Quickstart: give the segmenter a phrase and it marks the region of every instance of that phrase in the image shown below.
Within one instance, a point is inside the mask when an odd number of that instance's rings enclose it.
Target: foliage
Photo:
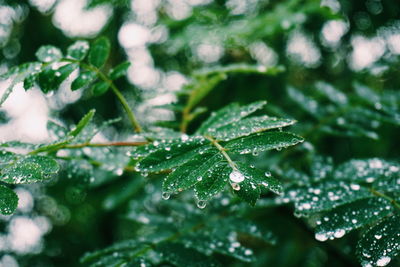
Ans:
[[[31,44],[16,34],[6,41],[2,53],[15,40],[25,45],[19,56],[2,58],[0,107],[17,103],[11,99],[21,87],[28,93],[41,91],[49,103],[63,94],[79,94],[79,98],[61,108],[52,110],[47,126],[48,136],[44,142],[9,140],[0,143],[0,218],[6,232],[12,230],[17,219],[44,220],[53,227],[36,252],[18,251],[12,244],[12,235],[2,238],[12,245],[0,246],[0,250],[12,254],[24,266],[219,266],[234,266],[395,266],[399,264],[400,242],[400,165],[398,155],[398,130],[400,126],[399,55],[387,39],[387,51],[367,66],[360,67],[351,61],[357,48],[354,44],[361,33],[383,39],[400,9],[388,1],[368,1],[366,9],[358,3],[344,3],[337,1],[247,1],[242,5],[233,1],[184,1],[179,10],[170,0],[155,4],[155,12],[141,18],[138,1],[114,0],[89,0],[83,8],[85,12],[109,8],[115,15],[101,32],[81,38],[66,38],[62,32],[53,33],[54,41],[44,38],[51,27],[34,16],[47,17],[35,11],[33,1],[19,4],[2,1],[7,6],[32,10],[29,19],[36,25],[41,42]],[[122,20],[136,21],[135,29],[150,29],[143,45],[124,46]],[[343,33],[335,43],[329,37],[329,23],[342,23]],[[0,114],[0,126],[12,124],[5,107]],[[176,88],[168,90],[168,84],[179,79],[185,80]],[[145,76],[157,84],[152,87],[144,82]],[[9,32],[18,31],[16,19]],[[177,11],[186,9],[190,9],[186,17]],[[118,41],[125,50],[119,49],[115,39],[118,30]],[[297,38],[297,46],[293,48],[290,40]],[[22,23],[20,27],[30,28],[29,23]]]

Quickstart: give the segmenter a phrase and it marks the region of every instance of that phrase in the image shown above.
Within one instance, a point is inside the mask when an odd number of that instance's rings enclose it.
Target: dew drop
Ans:
[[[162,193],[162,197],[164,200],[168,200],[170,197],[170,193],[164,192]]]
[[[231,185],[233,189],[233,190],[238,191],[240,190],[240,185],[237,183],[231,183]]]
[[[328,240],[328,236],[326,234],[322,233],[317,233],[316,232],[315,237],[317,240],[322,242]]]
[[[382,256],[384,257],[379,258],[376,263],[377,266],[386,266],[391,260],[391,258],[387,256]]]
[[[204,209],[206,207],[207,203],[206,201],[202,200],[198,200],[197,203],[197,207],[201,209]]]
[[[233,170],[230,174],[229,176],[230,180],[234,183],[238,183],[242,182],[245,178],[243,174],[237,170]]]
[[[267,177],[271,177],[271,172],[267,171],[266,173],[265,171],[265,176]]]
[[[340,238],[344,236],[345,234],[345,230],[341,229],[339,229],[334,232],[334,237],[336,238]]]

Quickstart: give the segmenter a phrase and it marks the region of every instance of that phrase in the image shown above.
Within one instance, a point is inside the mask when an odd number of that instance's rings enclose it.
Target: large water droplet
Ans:
[[[162,197],[164,200],[168,200],[170,197],[170,193],[164,192],[162,193]]]
[[[201,209],[204,209],[206,207],[207,203],[206,201],[202,200],[198,200],[197,203],[197,207]]]
[[[379,266],[386,266],[391,260],[391,258],[387,256],[382,256],[384,257],[379,258],[376,263],[378,267]]]
[[[229,177],[231,181],[235,183],[239,183],[243,181],[245,178],[243,174],[237,170],[233,170],[230,174]]]

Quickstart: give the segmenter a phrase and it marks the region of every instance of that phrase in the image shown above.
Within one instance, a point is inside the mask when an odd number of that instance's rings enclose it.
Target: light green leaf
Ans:
[[[118,79],[119,78],[125,75],[126,75],[126,73],[131,64],[129,61],[127,61],[118,65],[109,72],[109,78],[112,80]]]
[[[287,148],[288,146],[292,146],[304,141],[303,138],[294,134],[286,132],[265,132],[261,133],[258,133],[245,137],[239,139],[235,139],[227,142],[224,147],[230,151],[228,152],[242,154],[257,153],[269,150],[275,149],[279,150],[283,148]]]
[[[353,230],[375,222],[388,215],[393,211],[393,207],[390,202],[382,198],[375,198],[362,199],[336,208],[328,212],[322,213],[320,218],[317,222],[316,232],[315,236],[317,240],[324,241],[328,239],[339,238],[345,234]]]
[[[99,81],[93,85],[91,91],[92,89],[92,94],[95,96],[100,96],[107,92],[109,88],[109,83],[104,81]]]
[[[68,47],[67,52],[67,56],[73,59],[79,60],[79,61],[83,60],[86,56],[89,50],[89,43],[86,41],[78,40],[80,41],[77,41]]]
[[[218,128],[213,131],[212,136],[218,140],[227,141],[243,136],[246,136],[254,133],[261,132],[271,129],[282,128],[293,124],[297,121],[294,120],[277,118],[273,117],[265,116],[258,117],[254,117],[246,118],[237,122],[232,123]]]
[[[68,133],[68,135],[76,137],[91,121],[95,113],[95,111],[96,110],[92,109],[80,120],[75,128]]]
[[[12,152],[1,150],[0,151],[0,167],[3,167],[8,164],[12,161],[16,159],[17,157],[17,155]]]
[[[5,186],[1,185],[0,186],[0,214],[7,215],[9,215],[13,213],[17,207],[18,203],[18,197],[14,191]]]
[[[359,241],[357,247],[357,254],[360,261],[363,266],[385,266],[395,257],[399,254],[400,250],[400,216],[398,213],[383,220],[378,224],[367,231]]]
[[[26,184],[40,182],[51,178],[53,174],[57,173],[59,169],[58,163],[53,159],[49,157],[44,156],[32,155],[27,156],[23,156],[23,157],[2,169],[0,173],[1,173],[0,181],[12,184]]]
[[[39,61],[46,62],[52,62],[57,61],[62,58],[62,54],[61,50],[54,46],[50,45],[44,45],[46,46],[41,46],[37,52],[36,53],[36,57],[37,57]]]
[[[200,127],[197,132],[200,134],[205,134],[210,133],[210,135],[218,128],[236,122],[262,108],[266,105],[266,101],[258,101],[245,106],[241,107],[236,103],[231,104],[219,110],[211,115]]]
[[[79,74],[79,76],[72,82],[71,86],[71,90],[75,91],[87,85],[93,81],[96,77],[96,72],[92,71],[84,71]]]
[[[89,63],[98,68],[101,68],[106,62],[108,58],[110,51],[111,47],[110,42],[107,37],[100,37],[94,41],[90,49],[88,59]]]
[[[0,107],[1,107],[11,93],[16,84],[23,81],[26,78],[33,73],[37,73],[41,68],[41,64],[37,62],[29,62],[13,68],[3,76],[4,79],[9,78],[15,75],[11,84],[11,85],[6,88],[0,100]]]

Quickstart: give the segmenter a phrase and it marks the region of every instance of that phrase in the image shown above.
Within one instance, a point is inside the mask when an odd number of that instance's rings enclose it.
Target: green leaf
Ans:
[[[106,62],[108,58],[110,51],[111,47],[110,42],[107,37],[100,37],[94,41],[90,49],[88,59],[89,63],[98,68],[101,68]]]
[[[44,45],[46,46],[41,46],[37,52],[36,53],[36,57],[37,57],[39,61],[46,62],[52,62],[57,61],[62,58],[62,54],[61,50],[54,46],[50,45]]]
[[[218,128],[211,135],[218,140],[227,141],[240,137],[249,135],[254,133],[261,132],[271,129],[282,128],[293,124],[297,121],[294,120],[275,118],[276,117],[262,116],[258,117],[254,117],[246,118],[237,122],[232,123]]]
[[[124,241],[118,242],[111,246],[97,251],[85,254],[79,261],[86,266],[98,267],[119,266],[125,265],[130,266],[142,266],[137,264],[138,262],[135,260],[139,258],[139,264],[140,264],[140,260],[139,256],[136,256],[139,252],[148,248],[148,245],[134,240],[128,240]]]
[[[185,267],[189,266],[198,267],[208,267],[219,266],[221,265],[212,258],[208,257],[193,249],[187,248],[183,245],[178,243],[164,242],[156,246],[156,250],[160,253],[162,258],[166,261],[178,267]]]
[[[100,81],[96,83],[92,86],[92,93],[94,96],[98,96],[102,95],[108,91],[109,87],[109,83],[104,81]]]
[[[201,134],[205,134],[210,133],[210,135],[218,128],[236,122],[262,108],[266,105],[266,101],[258,101],[245,106],[241,107],[236,103],[231,104],[219,110],[211,115],[200,127],[197,132],[197,133]]]
[[[1,185],[0,186],[0,214],[6,215],[10,215],[11,214],[16,210],[18,203],[18,197],[14,191],[5,186]]]
[[[44,156],[30,155],[28,156],[24,156],[18,160],[7,166],[1,170],[1,174],[0,181],[12,184],[26,184],[40,182],[51,178],[53,174],[57,173],[59,169],[58,163],[54,159]]]
[[[395,257],[399,254],[400,250],[400,223],[399,225],[400,217],[398,213],[383,220],[378,224],[367,231],[359,241],[357,247],[357,254],[360,261],[363,266],[385,266]]]
[[[12,152],[1,150],[0,151],[0,167],[3,167],[11,162],[17,158],[17,155]]]
[[[362,183],[377,183],[382,180],[387,181],[392,177],[398,175],[400,168],[400,164],[393,162],[388,161],[378,158],[370,158],[372,159],[351,160],[344,163],[338,166],[335,170],[334,175],[333,175],[335,179],[352,181]]]
[[[390,202],[385,199],[373,197],[375,198],[363,199],[339,207],[329,212],[322,213],[320,218],[317,222],[316,232],[315,236],[317,240],[324,241],[328,239],[339,238],[345,234],[353,230],[373,223],[393,212],[393,207]]]
[[[322,116],[321,112],[321,107],[320,107],[318,102],[312,98],[304,94],[304,93],[297,89],[293,87],[288,87],[287,89],[288,95],[292,100],[306,112],[313,117],[317,118]]]
[[[220,155],[216,149],[207,151],[205,153],[196,155],[190,160],[176,168],[173,172],[166,177],[163,183],[163,192],[174,193],[180,192],[187,189],[191,187],[197,183],[202,180],[206,172],[210,174],[219,176],[221,174],[213,172],[212,168],[218,161],[222,160],[222,155]]]
[[[75,42],[67,48],[67,56],[70,58],[75,59],[80,61],[84,59],[86,56],[89,50],[89,42],[80,40]]]
[[[315,84],[317,90],[332,102],[338,105],[346,105],[348,104],[348,100],[346,95],[342,92],[338,90],[331,85],[327,83],[323,82],[320,81]]]
[[[17,83],[21,82],[30,75],[34,73],[37,73],[41,68],[41,64],[37,62],[29,62],[13,68],[2,77],[5,78],[9,78],[15,75],[15,76],[11,84],[5,90],[0,100],[0,108],[2,105],[7,99],[10,94]]]
[[[79,74],[79,76],[72,82],[71,86],[71,90],[75,91],[87,85],[93,81],[96,77],[96,72],[92,71],[84,71]]]
[[[63,81],[76,69],[78,68],[78,64],[68,64],[56,69],[55,70],[53,66],[50,66],[46,67],[43,71],[38,74],[37,82],[43,92],[46,93],[58,89]]]
[[[198,176],[202,179],[196,183],[194,189],[197,199],[202,200],[206,200],[210,199],[222,191],[223,191],[228,182],[229,176],[232,170],[227,164],[227,162],[223,161],[214,161],[214,157],[220,157],[216,155],[208,161],[213,161],[213,165],[208,168],[208,171],[204,172],[201,176]],[[201,168],[205,168],[205,165],[212,163],[205,162]]]
[[[253,154],[269,150],[275,149],[279,150],[283,148],[287,148],[288,146],[292,146],[304,141],[303,138],[291,133],[285,132],[264,132],[262,133],[258,133],[245,137],[239,139],[235,139],[227,142],[224,146],[227,149],[232,153],[245,154],[253,153]]]
[[[33,73],[29,75],[24,79],[23,86],[25,90],[27,90],[33,87],[34,87],[35,84],[38,77],[38,74],[37,73]]]
[[[112,80],[118,79],[119,78],[125,75],[126,75],[126,73],[131,64],[129,61],[128,61],[121,63],[111,70],[110,70],[109,74],[109,78]]]
[[[92,109],[83,117],[82,118],[78,123],[76,127],[68,133],[68,135],[76,137],[91,121],[95,113],[95,111],[96,110]]]
[[[160,142],[156,141],[151,144],[144,147],[144,149],[150,153],[140,161],[136,166],[136,170],[143,172],[158,172],[164,170],[170,169],[185,163],[195,156],[204,153],[208,150],[212,148],[210,145],[204,147],[208,142],[207,140],[201,137],[194,137],[183,140],[181,139],[166,140],[165,142]],[[134,153],[133,156],[134,158],[139,155]]]
[[[256,168],[250,166],[250,167],[246,164],[239,162],[235,165],[237,165],[239,171],[244,175],[246,179],[248,178],[252,180],[255,185],[259,187],[266,188],[276,194],[282,194],[283,190],[283,187],[280,181],[271,176],[272,175],[268,172],[263,173],[262,171]]]
[[[353,202],[357,200],[373,197],[373,194],[368,189],[357,184],[351,184],[340,181],[332,181],[329,180],[302,188],[301,188],[294,192],[287,194],[293,196],[296,210],[297,213],[306,216],[312,213],[327,211],[342,205]]]

